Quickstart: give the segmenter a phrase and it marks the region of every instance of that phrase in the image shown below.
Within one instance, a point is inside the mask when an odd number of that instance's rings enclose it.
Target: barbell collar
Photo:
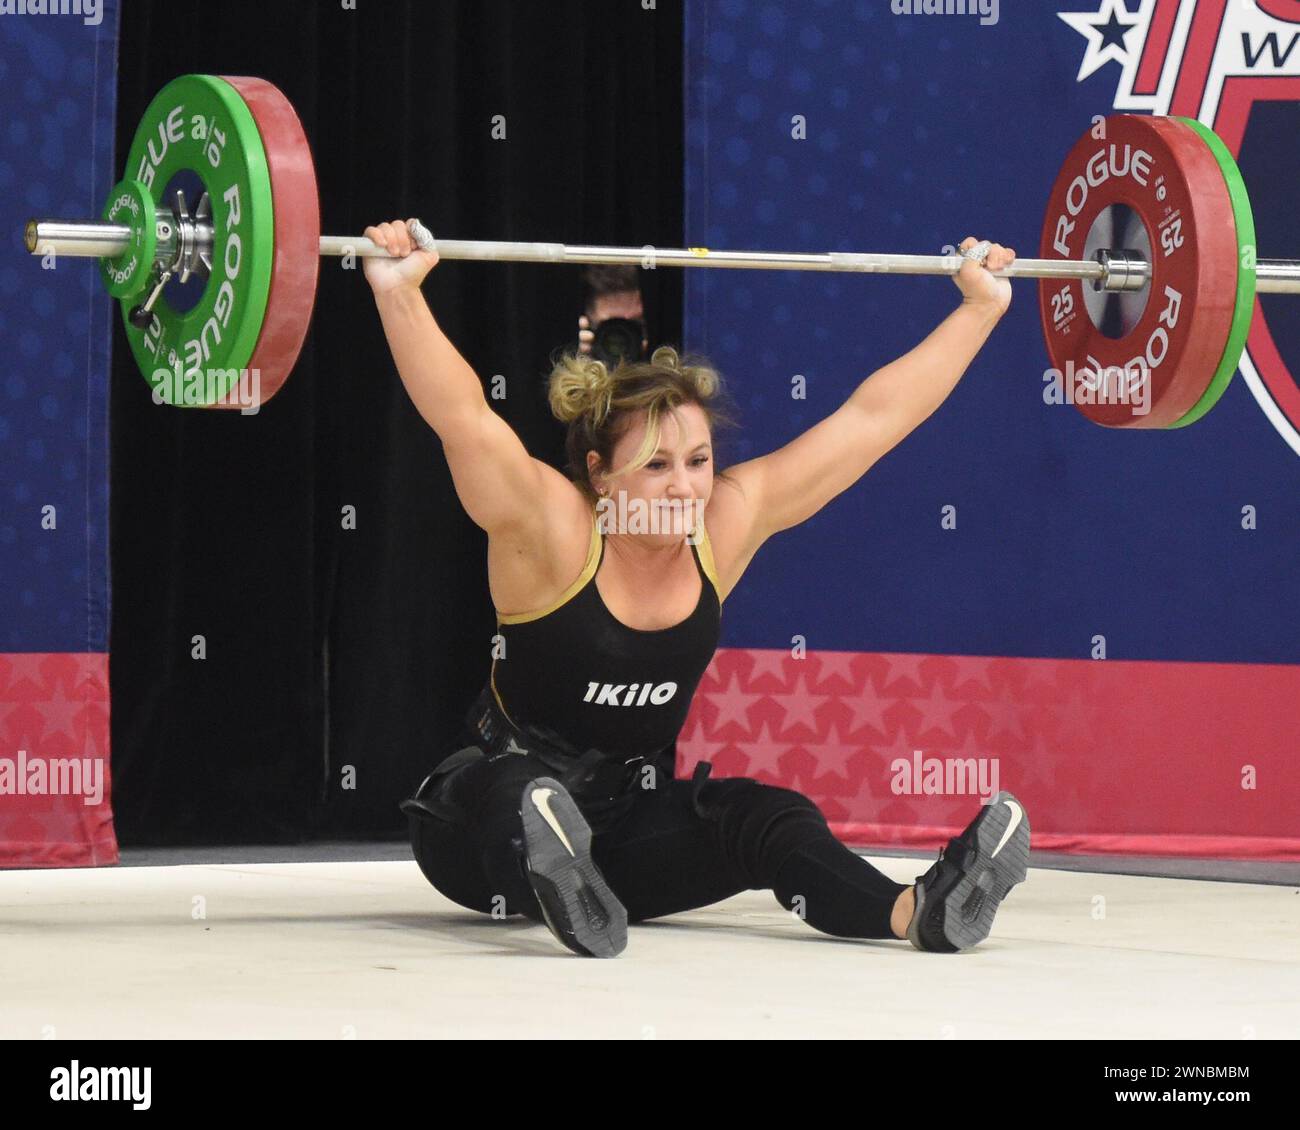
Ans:
[[[957,254],[947,256],[843,252],[811,253],[712,250],[701,248],[618,247],[537,242],[452,240],[440,239],[435,242],[441,259],[495,261],[784,270],[927,275],[954,275],[964,260]],[[1018,259],[1009,267],[992,272],[996,277],[1084,279],[1107,291],[1136,290],[1147,284],[1149,265],[1129,252],[1103,251],[1097,260]],[[25,241],[30,254],[49,252],[72,257],[110,257],[123,253],[129,242],[130,228],[98,221],[31,220],[26,226]],[[1259,259],[1256,266],[1258,292],[1300,294],[1300,260]],[[365,237],[320,236],[321,256],[388,257],[388,252]],[[199,244],[206,251],[211,241],[209,224],[201,224]]]
[[[1150,265],[1141,259],[1137,252],[1128,250],[1099,249],[1096,253],[1096,258],[1106,270],[1105,277],[1092,280],[1094,291],[1132,291],[1139,290],[1148,284],[1150,277]]]

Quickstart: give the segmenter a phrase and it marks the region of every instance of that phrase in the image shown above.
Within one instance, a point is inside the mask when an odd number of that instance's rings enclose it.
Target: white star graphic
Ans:
[[[807,727],[815,734],[819,731],[819,723],[815,712],[832,699],[831,695],[812,693],[809,689],[809,679],[806,672],[802,679],[797,679],[795,685],[789,693],[772,694],[768,696],[781,707],[784,713],[780,731],[784,733],[796,726],[803,725]]]
[[[906,693],[898,689],[898,683],[905,679],[912,681],[919,691],[923,688],[924,682],[920,667],[923,662],[931,658],[930,654],[920,654],[880,653],[889,663],[888,675],[882,682],[882,691],[899,696]]]
[[[751,689],[758,679],[766,675],[772,676],[780,689],[784,690],[787,682],[785,661],[792,658],[788,650],[776,649],[755,649],[747,652],[753,662],[745,679],[745,689]]]
[[[796,743],[814,757],[821,777],[832,774],[842,779],[847,783],[851,783],[854,775],[850,770],[849,763],[865,752],[861,745],[849,741],[840,735],[836,726],[832,725],[831,730],[824,741],[801,742]]]
[[[850,732],[866,726],[883,736],[889,736],[890,728],[884,714],[896,705],[898,699],[887,699],[877,694],[874,686],[868,678],[861,692],[843,696],[838,700],[851,711],[848,726]]]
[[[826,689],[825,684],[837,677],[847,684],[850,692],[861,683],[854,673],[852,666],[858,655],[853,652],[839,652],[821,651],[816,654],[821,663],[817,673],[818,689]]]
[[[734,669],[728,676],[726,686],[706,693],[707,700],[714,706],[716,714],[711,733],[716,734],[726,725],[733,722],[739,725],[747,735],[752,729],[749,717],[749,712],[755,704],[766,696],[759,694],[749,694],[740,690],[740,676]]]
[[[757,734],[751,739],[738,740],[734,744],[747,759],[746,774],[751,766],[756,766],[773,771],[777,769],[782,758],[792,747],[792,742],[777,740],[771,731],[770,722],[764,721],[760,726]]]
[[[960,689],[960,693],[967,701],[971,700],[975,691],[983,691],[992,694],[991,671],[995,660],[979,657],[958,657],[957,673],[952,681],[954,690]]]
[[[62,734],[75,740],[76,718],[87,706],[87,695],[75,695],[71,697],[65,694],[62,685],[56,684],[44,701],[36,704],[43,716],[45,723],[45,733],[42,740],[47,742],[54,734]]]
[[[1095,12],[1057,12],[1058,17],[1088,39],[1088,44],[1075,81],[1080,83],[1112,60],[1124,65],[1129,59],[1126,36],[1139,23],[1138,14],[1129,12],[1124,0],[1102,0],[1100,9]],[[1103,45],[1104,37],[1101,24],[1113,24],[1125,28],[1120,34],[1121,43],[1110,42]]]
[[[945,736],[941,740],[956,740],[956,729],[953,716],[967,704],[957,699],[951,698],[937,680],[926,697],[911,697],[906,700],[920,712],[921,718],[913,732],[914,739],[923,733],[936,730]]]

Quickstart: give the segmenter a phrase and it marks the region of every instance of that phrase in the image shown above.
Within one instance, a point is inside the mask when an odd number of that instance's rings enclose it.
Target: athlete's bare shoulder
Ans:
[[[763,540],[755,538],[753,515],[754,511],[745,495],[743,484],[718,476],[705,511],[705,525],[712,551],[722,597],[726,598],[738,582]]]
[[[574,483],[553,467],[540,463],[542,487],[535,506],[528,508],[526,520],[514,528],[489,536],[488,555],[489,585],[495,607],[503,615],[518,614],[545,607],[574,581],[582,570],[590,548],[594,514],[591,503]]]

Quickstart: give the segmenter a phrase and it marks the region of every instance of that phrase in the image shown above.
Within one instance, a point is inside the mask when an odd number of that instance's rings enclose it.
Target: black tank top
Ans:
[[[719,640],[721,599],[710,542],[702,518],[694,553],[702,589],[695,610],[682,622],[662,630],[640,630],[626,626],[607,609],[594,581],[604,554],[604,539],[593,511],[590,548],[582,572],[551,606],[534,612],[496,616],[505,654],[494,659],[489,683],[499,707],[516,729],[537,726],[552,730],[580,750],[593,748],[626,758],[655,754],[674,742],[686,718],[696,688],[715,651]]]

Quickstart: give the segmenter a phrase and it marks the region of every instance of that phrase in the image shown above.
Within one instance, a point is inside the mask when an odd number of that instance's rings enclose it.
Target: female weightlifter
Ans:
[[[465,720],[456,748],[401,806],[409,814],[414,855],[427,879],[453,902],[500,918],[515,912],[546,923],[561,943],[583,956],[614,956],[625,947],[627,924],[709,905],[749,889],[767,889],[819,931],[840,937],[908,939],[918,949],[954,953],[987,937],[997,906],[1026,874],[1030,826],[1020,803],[1001,791],[911,887],[896,883],[838,841],[813,802],[794,791],[743,778],[709,780],[710,763],[701,761],[690,781],[673,777],[674,742],[718,642],[721,605],[767,538],[807,520],[860,477],[942,404],[1010,304],[1011,283],[990,273],[1014,260],[1014,250],[966,239],[957,283],[963,301],[919,346],[864,380],[843,406],[778,451],[714,473],[713,426],[728,422],[718,374],[661,346],[648,362],[622,363],[612,372],[592,358],[565,356],[550,375],[549,404],[567,432],[568,477],[534,458],[487,402],[479,379],[437,324],[419,288],[438,255],[414,247],[407,225],[394,221],[365,229],[394,259],[367,258],[364,266],[399,373],[413,402],[441,440],[461,504],[488,536],[488,573],[499,637],[488,682]]]

